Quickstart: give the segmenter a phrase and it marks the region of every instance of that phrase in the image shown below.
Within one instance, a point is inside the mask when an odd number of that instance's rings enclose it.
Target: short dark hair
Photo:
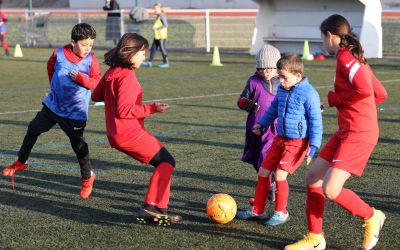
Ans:
[[[116,47],[107,52],[104,56],[104,61],[108,66],[112,67],[133,68],[134,65],[130,62],[131,58],[137,53],[142,50],[146,50],[150,47],[147,39],[136,33],[125,33],[119,41]]]
[[[280,70],[285,70],[291,73],[298,73],[303,74],[304,69],[304,65],[300,57],[296,54],[288,53],[290,54],[285,54],[278,60],[277,65],[277,69]]]
[[[82,40],[89,39],[95,39],[96,37],[96,32],[94,28],[90,25],[86,23],[79,23],[74,26],[71,32],[71,39],[75,42]]]

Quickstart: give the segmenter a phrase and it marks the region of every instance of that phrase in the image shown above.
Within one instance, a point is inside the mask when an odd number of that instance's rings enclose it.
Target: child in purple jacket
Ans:
[[[249,78],[244,89],[239,97],[238,104],[239,108],[248,112],[248,115],[246,123],[246,131],[244,152],[241,160],[252,165],[257,172],[268,150],[269,149],[276,134],[276,130],[275,123],[262,133],[260,137],[252,133],[252,128],[269,107],[276,94],[280,82],[277,76],[276,62],[280,59],[281,55],[278,49],[270,45],[265,45],[256,55],[256,67],[257,71]],[[274,200],[273,196],[274,192],[274,182],[271,182],[271,191],[269,199]],[[253,198],[249,198],[249,202],[252,203]]]

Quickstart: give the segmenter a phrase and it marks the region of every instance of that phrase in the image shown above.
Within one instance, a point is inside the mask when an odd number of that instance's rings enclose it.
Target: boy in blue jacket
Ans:
[[[270,107],[253,128],[253,133],[260,135],[262,129],[266,129],[273,123],[276,118],[278,119],[277,127],[278,133],[273,142],[271,147],[258,172],[258,180],[255,192],[255,197],[254,206],[246,210],[237,212],[237,217],[241,219],[266,219],[265,208],[266,200],[270,187],[270,174],[275,171],[276,186],[275,201],[275,210],[273,215],[265,223],[266,225],[273,226],[286,223],[289,219],[289,215],[286,209],[288,200],[289,188],[287,178],[288,174],[292,174],[301,164],[304,158],[307,157],[306,161],[308,165],[321,143],[323,128],[319,94],[303,74],[304,66],[299,56],[293,54],[289,54],[282,57],[277,63],[278,74],[281,82],[276,95]]]

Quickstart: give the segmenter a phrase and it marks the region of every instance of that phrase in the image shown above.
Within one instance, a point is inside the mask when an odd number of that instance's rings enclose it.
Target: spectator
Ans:
[[[110,40],[114,41],[113,42],[115,46],[119,40],[121,36],[121,14],[120,12],[116,12],[116,10],[120,10],[120,6],[116,0],[106,0],[105,5],[104,7],[103,5],[103,10],[108,11],[106,22],[106,32],[105,39],[106,41]]]

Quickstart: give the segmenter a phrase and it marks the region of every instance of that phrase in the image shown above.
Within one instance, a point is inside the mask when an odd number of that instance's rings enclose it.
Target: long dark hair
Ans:
[[[364,51],[361,44],[356,35],[352,31],[351,27],[348,21],[343,16],[336,14],[330,16],[321,23],[320,27],[320,31],[326,36],[329,31],[331,34],[339,36],[341,40],[339,44],[340,47],[344,47],[349,49],[353,56],[357,58],[360,62],[364,63],[368,62],[364,56]]]
[[[147,39],[136,33],[125,33],[119,41],[116,47],[105,53],[104,57],[104,61],[108,66],[113,67],[133,68],[135,66],[129,60],[138,52],[142,50],[146,50],[150,47]]]

